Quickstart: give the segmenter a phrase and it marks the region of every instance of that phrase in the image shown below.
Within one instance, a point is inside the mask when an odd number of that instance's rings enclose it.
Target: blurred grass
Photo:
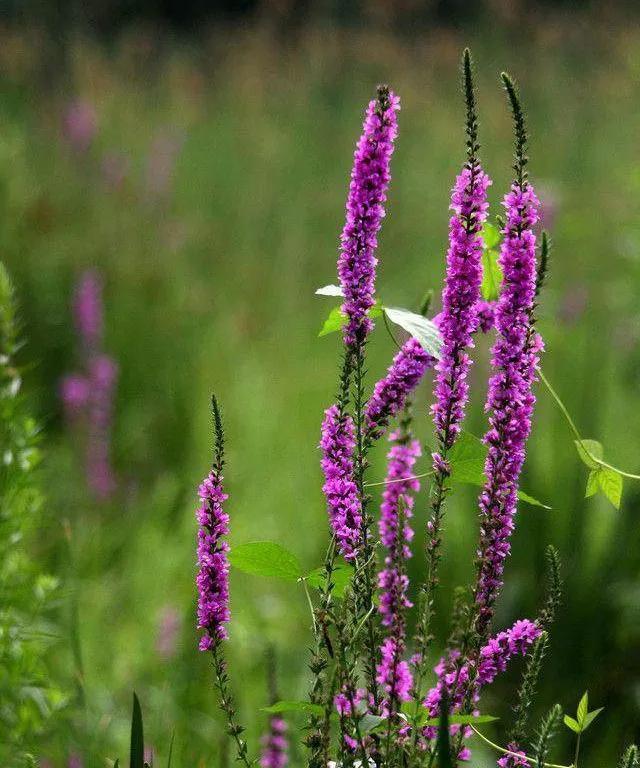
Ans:
[[[0,102],[0,248],[18,286],[28,343],[23,359],[37,362],[28,379],[48,429],[47,487],[50,523],[40,542],[41,554],[67,573],[77,599],[89,713],[73,719],[49,749],[69,749],[86,729],[92,743],[76,744],[90,755],[123,753],[130,692],[135,687],[145,706],[151,743],[165,753],[174,724],[182,766],[213,759],[222,738],[207,662],[194,651],[194,488],[206,470],[211,444],[207,403],[212,389],[223,403],[229,447],[228,476],[234,542],[274,538],[297,552],[310,569],[321,559],[326,533],[316,449],[322,409],[331,402],[337,375],[338,338],[315,338],[332,300],[312,296],[315,287],[335,280],[335,260],[352,153],[365,105],[378,82],[387,81],[402,97],[401,129],[380,250],[379,290],[385,302],[412,307],[430,286],[439,294],[443,270],[449,189],[463,158],[463,111],[458,89],[458,59],[463,45],[470,44],[477,61],[483,163],[493,178],[494,213],[510,177],[511,126],[497,75],[505,67],[518,79],[530,120],[532,180],[553,212],[551,277],[541,305],[541,328],[546,340],[545,368],[585,435],[604,441],[608,460],[638,471],[640,168],[638,161],[640,33],[621,21],[578,15],[545,20],[521,30],[490,24],[464,34],[441,30],[409,42],[371,32],[318,29],[283,44],[262,29],[225,30],[195,44],[133,31],[107,50],[80,39],[68,48],[67,68],[43,80],[36,37],[4,32]],[[638,603],[639,487],[627,484],[620,513],[599,499],[583,501],[586,470],[577,459],[566,424],[542,390],[523,487],[554,507],[549,513],[523,505],[498,623],[533,613],[541,595],[543,546],[554,541],[566,562],[567,599],[555,631],[540,700],[570,708],[587,686],[594,705],[606,705],[608,721],[589,741],[594,763],[611,761],[638,722],[640,622]],[[106,279],[106,347],[121,365],[113,453],[123,489],[115,504],[97,507],[84,492],[80,463],[61,419],[56,384],[76,363],[69,302],[75,278],[85,266],[98,266]],[[233,666],[252,737],[262,724],[256,712],[266,699],[262,660],[268,640],[280,647],[283,697],[303,696],[309,618],[303,595],[291,588],[233,575]],[[474,492],[461,490],[448,508],[439,632],[444,637],[451,587],[470,578],[476,534]],[[77,98],[95,106],[99,130],[87,154],[74,153],[61,135],[62,113]],[[175,164],[167,189],[156,193],[147,184],[155,148],[167,136],[177,144]],[[183,620],[176,655],[164,661],[155,649],[159,615],[169,605]],[[479,343],[469,430],[482,434],[487,349]],[[380,328],[371,347],[371,379],[383,372],[393,348]],[[105,179],[101,164],[114,152],[129,165],[123,183],[114,188]],[[516,676],[508,676],[488,699],[489,710],[504,715]],[[416,408],[420,437],[429,438],[427,385]],[[61,671],[71,669],[68,637],[57,647]],[[382,476],[381,446],[370,474]],[[64,543],[63,520],[71,530],[71,556]],[[424,497],[415,521],[424,520]]]

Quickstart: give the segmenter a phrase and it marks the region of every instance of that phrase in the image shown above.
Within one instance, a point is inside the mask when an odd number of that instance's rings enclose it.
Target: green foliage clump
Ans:
[[[21,375],[13,360],[20,346],[12,285],[4,267],[0,262],[0,765],[7,766],[20,765],[29,760],[26,750],[33,748],[37,738],[45,729],[51,717],[64,703],[64,694],[50,684],[45,661],[47,647],[55,638],[55,627],[44,617],[58,586],[56,579],[42,572],[31,550],[31,535],[37,525],[43,499],[37,483],[36,469],[40,460],[38,425],[27,413],[21,391]]]

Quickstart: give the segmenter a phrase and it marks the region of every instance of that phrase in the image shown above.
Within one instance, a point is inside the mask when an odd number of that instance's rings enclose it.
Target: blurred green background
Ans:
[[[416,5],[361,3],[358,12],[297,12],[295,2],[193,13],[188,24],[169,13],[77,18],[37,2],[6,14],[0,33],[0,256],[16,281],[25,338],[26,391],[44,430],[43,519],[32,544],[44,570],[61,577],[61,598],[54,608],[59,637],[49,652],[51,673],[70,693],[69,704],[39,738],[38,753],[61,767],[77,752],[91,768],[126,752],[131,690],[136,689],[145,708],[148,744],[163,756],[175,727],[177,766],[219,766],[224,739],[207,659],[195,650],[195,490],[210,457],[209,392],[216,391],[226,418],[232,543],[271,538],[295,551],[309,570],[320,564],[327,537],[317,447],[320,420],[336,389],[338,336],[316,337],[333,300],[314,296],[315,287],[335,281],[335,262],[352,155],[365,107],[378,82],[388,82],[401,96],[400,130],[380,247],[379,294],[388,303],[414,308],[427,288],[440,293],[447,234],[449,189],[465,155],[458,58],[468,44],[476,59],[483,163],[493,179],[494,214],[510,178],[511,124],[497,74],[505,68],[517,78],[530,121],[532,178],[541,197],[554,245],[548,286],[541,301],[540,326],[546,342],[544,367],[585,435],[603,441],[609,461],[638,472],[640,357],[640,30],[632,6],[493,3],[465,14],[463,4]],[[522,487],[554,507],[551,512],[523,505],[496,625],[534,614],[543,590],[543,547],[553,541],[565,561],[566,592],[540,688],[540,710],[558,701],[569,711],[585,689],[605,713],[584,739],[588,765],[612,765],[624,742],[638,735],[640,704],[640,484],[626,483],[620,512],[601,498],[583,499],[587,471],[577,458],[569,430],[546,392],[541,391]],[[70,313],[74,284],[89,266],[104,276],[106,350],[120,366],[111,445],[119,489],[111,502],[97,503],[86,489],[78,441],[64,420],[58,393],[60,378],[78,367],[78,345]],[[277,645],[281,697],[295,699],[305,694],[309,617],[302,589],[235,573],[232,578],[231,668],[251,740],[261,732],[267,695],[264,656],[269,642]],[[475,492],[461,487],[450,501],[437,635],[446,638],[452,588],[470,580],[477,531]],[[478,342],[469,430],[482,434],[488,345]],[[485,696],[487,710],[506,718],[518,677],[516,668]],[[394,348],[381,327],[370,344],[371,383],[384,371]],[[425,441],[430,439],[430,381],[416,399],[416,427]],[[87,119],[86,141],[69,135],[69,110]],[[424,491],[416,508],[417,546],[427,512]],[[375,453],[371,478],[383,477],[382,445]],[[422,573],[419,553],[411,563],[414,583]],[[494,764],[478,749],[474,765]]]

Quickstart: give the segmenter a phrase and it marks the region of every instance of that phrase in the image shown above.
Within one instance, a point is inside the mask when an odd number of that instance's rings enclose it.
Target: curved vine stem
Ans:
[[[536,370],[541,380],[555,401],[568,424],[577,441],[588,458],[596,464],[600,466],[614,471],[624,477],[635,480],[640,480],[640,475],[627,472],[616,467],[595,456],[588,448],[579,432],[577,427],[563,402],[544,374],[539,366],[536,366]]]
[[[485,743],[503,754],[514,757],[522,758],[522,754],[511,751],[500,746],[491,741],[480,732],[470,723],[471,728],[478,737],[482,739]],[[575,764],[568,765],[564,765],[549,763],[543,763],[544,768],[575,768]],[[524,759],[532,765],[539,765],[535,759],[525,755]]]

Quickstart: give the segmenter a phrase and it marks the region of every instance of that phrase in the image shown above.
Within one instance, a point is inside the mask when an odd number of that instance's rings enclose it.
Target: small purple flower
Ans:
[[[262,741],[263,748],[260,760],[260,766],[263,768],[285,768],[288,763],[288,741],[286,737],[287,725],[284,719],[277,716],[270,718],[269,727],[269,732],[263,736]]]
[[[97,270],[89,269],[82,274],[76,289],[74,304],[74,313],[77,330],[84,344],[91,350],[101,342],[103,326],[102,285],[102,280]]]
[[[84,768],[84,762],[81,757],[78,753],[74,753],[69,756],[68,764],[68,768]]]
[[[341,237],[341,250],[338,262],[338,272],[345,299],[342,308],[348,319],[344,331],[345,343],[350,346],[363,343],[372,326],[368,313],[374,304],[377,237],[385,211],[386,192],[390,179],[390,161],[397,132],[397,113],[400,108],[399,98],[385,87],[379,87],[377,98],[371,101],[366,111],[362,134],[356,148],[346,209],[346,221]]]
[[[483,333],[488,333],[495,327],[495,314],[496,302],[484,301],[478,301],[477,308],[479,330]]]
[[[492,365],[495,372],[490,379],[486,409],[489,413],[489,428],[484,439],[489,447],[485,468],[486,482],[479,499],[481,527],[475,600],[478,611],[476,627],[481,636],[487,633],[493,614],[493,606],[501,587],[505,561],[510,552],[510,538],[515,526],[518,482],[525,457],[525,449],[530,430],[535,398],[532,389],[542,341],[533,328],[533,316],[536,276],[535,239],[533,228],[538,219],[538,201],[531,184],[522,188],[515,182],[505,200],[506,222],[499,260],[504,275],[502,287],[495,314],[497,336],[492,351]]]
[[[355,430],[352,418],[345,414],[341,414],[336,404],[325,411],[320,444],[322,454],[321,465],[325,478],[323,487],[330,522],[339,550],[345,559],[352,560],[357,556],[361,538],[362,512],[361,503],[354,477],[353,451],[355,446]]]
[[[386,376],[375,384],[372,395],[367,404],[365,412],[365,421],[368,434],[373,438],[379,437],[391,418],[395,416],[404,407],[407,397],[417,386],[428,368],[432,366],[435,361],[433,357],[427,353],[417,339],[411,337],[403,345],[394,358],[388,369]]]
[[[505,755],[497,760],[497,766],[500,768],[522,768],[527,767],[530,765],[526,758],[525,753],[519,749],[517,745],[511,742],[507,747],[509,751],[516,754],[510,755]]]
[[[229,516],[224,512],[223,505],[228,497],[223,488],[223,477],[217,469],[213,469],[201,484],[198,491],[200,504],[195,516],[199,525],[197,551],[199,568],[197,576],[198,600],[198,628],[205,631],[198,648],[203,651],[211,649],[221,640],[226,639],[227,635],[226,624],[230,620],[229,599],[229,567],[228,556],[229,546],[224,537],[228,535]]]
[[[447,268],[442,299],[442,311],[438,317],[438,324],[443,340],[440,359],[436,365],[435,401],[432,410],[439,441],[445,451],[451,448],[460,430],[468,397],[468,374],[472,361],[466,350],[473,346],[473,335],[478,326],[478,306],[482,276],[482,244],[481,231],[488,212],[487,189],[492,182],[477,164],[473,168],[465,167],[456,180],[452,193],[450,209],[454,212],[449,224],[449,249],[447,255]]]
[[[90,360],[89,367],[90,396],[88,403],[88,427],[89,431],[87,449],[87,477],[89,486],[99,499],[105,499],[112,495],[117,486],[110,460],[110,435],[112,418],[113,392],[118,373],[117,364],[108,355],[99,355]]]
[[[63,122],[63,132],[65,137],[73,149],[82,154],[88,150],[92,143],[97,131],[97,118],[95,108],[89,103],[85,101],[76,101],[69,105],[64,115]]]

